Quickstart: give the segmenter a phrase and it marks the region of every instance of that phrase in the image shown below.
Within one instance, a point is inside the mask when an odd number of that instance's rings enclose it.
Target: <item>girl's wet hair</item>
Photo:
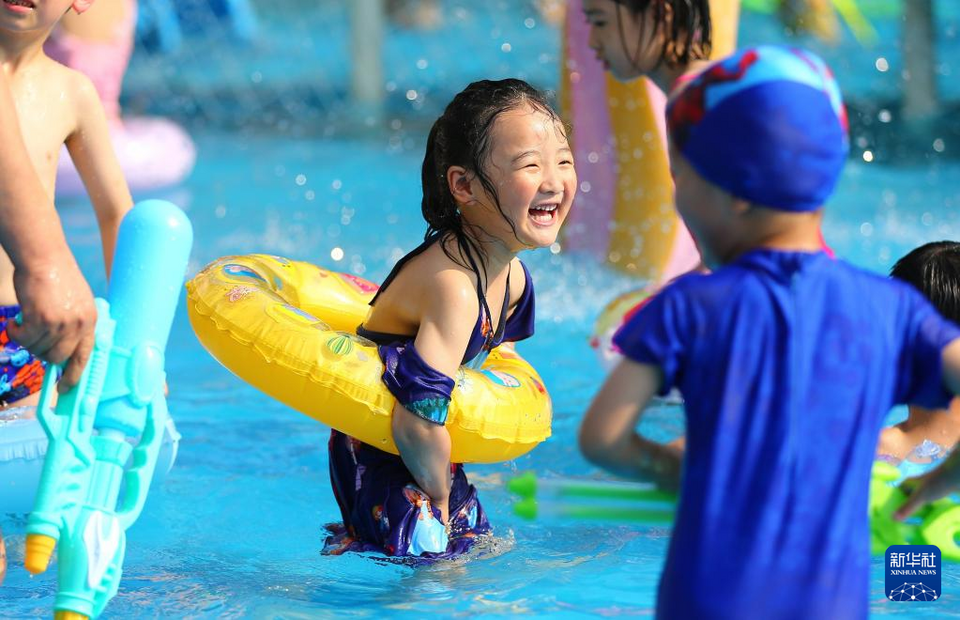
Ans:
[[[646,12],[652,3],[654,7],[654,16],[656,24],[664,29],[664,41],[659,60],[671,67],[685,66],[692,60],[708,59],[712,46],[711,34],[712,28],[708,0],[613,0],[636,15]],[[622,23],[618,11],[617,16],[621,39],[624,49],[630,49],[626,42]],[[667,5],[672,9],[672,19],[666,24]],[[641,29],[641,42],[645,34]],[[632,59],[635,66],[637,59]],[[643,50],[638,49],[638,55]]]
[[[924,294],[944,317],[956,323],[960,323],[960,243],[949,241],[927,243],[913,250],[899,260],[892,269],[891,276],[909,283]]]
[[[505,79],[497,81],[486,80],[474,82],[457,94],[434,124],[429,134],[422,169],[422,214],[429,226],[425,237],[453,235],[456,239],[462,255],[466,255],[469,262],[473,253],[481,254],[482,250],[465,231],[458,205],[448,186],[447,171],[452,166],[460,166],[479,181],[504,219],[517,235],[514,225],[504,213],[500,205],[497,189],[484,171],[491,148],[491,132],[497,118],[507,111],[527,106],[554,119],[561,126],[560,118],[552,109],[543,93],[519,79]],[[446,244],[442,244],[445,253],[454,261],[469,268],[463,261],[463,257],[454,256]]]

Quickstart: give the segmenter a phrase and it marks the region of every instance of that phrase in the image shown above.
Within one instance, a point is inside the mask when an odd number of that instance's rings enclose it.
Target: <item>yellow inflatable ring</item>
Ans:
[[[368,303],[378,286],[360,278],[269,255],[227,256],[207,266],[186,285],[189,320],[199,340],[212,356],[247,383],[299,411],[375,447],[396,454],[389,420],[396,401],[380,380],[384,369],[375,345],[354,332],[367,315]],[[497,462],[520,457],[551,435],[551,403],[540,376],[510,347],[500,347],[492,352],[480,370],[459,369],[446,424],[452,438],[452,462]]]

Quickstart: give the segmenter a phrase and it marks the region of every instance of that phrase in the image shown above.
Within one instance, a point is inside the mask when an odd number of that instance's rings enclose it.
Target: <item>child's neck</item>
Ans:
[[[471,231],[467,229],[467,235],[478,244],[482,251],[481,256],[476,259],[482,263],[485,273],[489,274],[489,279],[494,279],[497,275],[505,272],[514,258],[517,256],[518,252],[510,247],[501,239],[485,234],[481,231]]]
[[[649,76],[652,81],[665,93],[669,96],[674,94],[673,90],[681,90],[687,80],[700,72],[710,62],[705,60],[692,60],[686,64],[675,67],[670,67],[664,62],[655,70]]]
[[[45,57],[43,50],[43,44],[50,32],[43,36],[37,36],[36,32],[26,33],[7,33],[0,34],[0,65],[9,74],[15,74],[22,68],[28,66],[39,58]]]
[[[824,247],[820,229],[823,215],[820,211],[801,213],[780,212],[768,209],[755,209],[739,224],[737,232],[731,231],[734,239],[721,261],[724,264],[731,262],[747,252],[760,249],[801,252],[813,252],[822,251]]]

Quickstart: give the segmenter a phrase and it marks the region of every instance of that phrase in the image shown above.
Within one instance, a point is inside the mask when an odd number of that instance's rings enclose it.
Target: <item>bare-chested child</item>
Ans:
[[[92,5],[93,0],[0,0],[0,65],[7,76],[13,96],[21,130],[30,160],[49,196],[53,199],[58,161],[64,143],[83,180],[96,213],[101,236],[106,271],[109,276],[119,223],[133,202],[111,143],[105,113],[95,88],[87,77],[52,60],[43,52],[43,44],[61,17],[71,10],[81,14]],[[0,247],[0,408],[36,403],[43,375],[43,365],[22,346],[36,343],[13,343],[7,333],[7,324],[20,311],[13,284],[13,266],[6,253]],[[58,286],[56,279],[51,277],[50,286]]]
[[[119,224],[133,202],[112,146],[104,110],[94,86],[87,77],[52,60],[43,52],[43,44],[61,17],[71,10],[81,15],[94,0],[0,0],[0,66],[10,86],[23,138],[29,158],[48,196],[53,200],[58,159],[65,143],[85,185],[96,213],[101,235],[106,273],[109,277]],[[48,344],[42,341],[17,343],[10,340],[7,327],[20,310],[14,287],[14,267],[6,252],[0,247],[0,410],[13,406],[36,404],[44,373],[44,365],[21,344],[40,351]],[[3,540],[0,532],[0,584],[6,568]],[[57,272],[51,271],[49,287],[62,286]],[[10,173],[5,168],[0,175]],[[49,333],[46,340],[55,339]]]

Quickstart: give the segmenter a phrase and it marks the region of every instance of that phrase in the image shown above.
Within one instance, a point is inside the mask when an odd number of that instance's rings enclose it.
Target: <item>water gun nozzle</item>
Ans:
[[[52,538],[48,536],[36,534],[28,534],[26,542],[26,550],[24,564],[27,571],[34,575],[42,573],[47,569],[56,541]]]

